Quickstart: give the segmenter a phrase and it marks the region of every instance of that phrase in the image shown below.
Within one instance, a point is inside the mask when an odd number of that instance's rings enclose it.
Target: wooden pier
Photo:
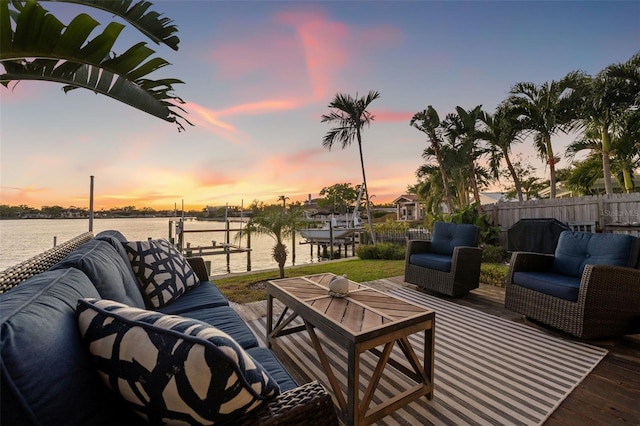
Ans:
[[[230,273],[230,256],[233,254],[246,253],[247,257],[247,271],[251,271],[251,233],[242,228],[234,229],[230,229],[230,220],[225,220],[225,229],[186,229],[182,220],[176,221],[169,221],[169,240],[173,242],[178,250],[186,256],[202,256],[225,255],[226,259],[227,272]],[[222,242],[218,242],[218,239],[212,239],[210,246],[191,246],[191,243],[185,241],[185,235],[190,233],[203,233],[222,234]],[[231,232],[240,232],[241,230],[246,236],[246,247],[241,247],[231,243]],[[175,238],[173,233],[175,224]]]

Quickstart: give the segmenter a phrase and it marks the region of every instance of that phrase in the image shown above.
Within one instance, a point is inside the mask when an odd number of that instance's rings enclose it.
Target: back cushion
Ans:
[[[471,224],[458,224],[442,222],[435,222],[431,239],[431,251],[435,253],[452,256],[455,247],[460,246],[467,246],[476,247],[478,244],[478,238],[479,228]]]
[[[50,269],[63,269],[71,267],[78,269],[85,273],[93,283],[102,298],[113,300],[132,306],[141,308],[145,306],[140,289],[129,262],[126,262],[123,258],[110,243],[93,239],[77,249],[60,262]]]
[[[0,321],[1,421],[3,425],[19,425],[30,424],[55,425],[120,424],[124,421],[114,417],[127,414],[133,418],[133,413],[124,407],[101,381],[92,363],[78,329],[75,312],[78,299],[89,297],[99,297],[97,289],[81,271],[71,268],[46,272],[28,279],[14,288],[0,295]]]
[[[598,234],[582,232],[564,231],[560,234],[552,268],[553,272],[581,278],[585,265],[589,264],[633,267],[637,261],[636,246],[636,238],[630,235],[616,234]]]

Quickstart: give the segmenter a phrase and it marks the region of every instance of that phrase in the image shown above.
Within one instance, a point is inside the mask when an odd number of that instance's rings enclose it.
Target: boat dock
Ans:
[[[225,229],[186,229],[182,220],[175,221],[171,220],[169,223],[169,240],[173,242],[177,249],[186,256],[203,256],[226,255],[226,260],[227,272],[230,273],[230,256],[233,254],[239,254],[246,253],[247,259],[247,272],[251,270],[251,233],[245,232],[246,240],[246,246],[242,247],[231,243],[231,232],[245,231],[242,228],[234,229],[230,229],[230,220],[225,220]],[[192,246],[190,242],[185,242],[185,235],[190,233],[211,233],[215,235],[221,235],[221,238],[211,240],[211,245],[203,246]],[[175,229],[175,237],[172,231]]]

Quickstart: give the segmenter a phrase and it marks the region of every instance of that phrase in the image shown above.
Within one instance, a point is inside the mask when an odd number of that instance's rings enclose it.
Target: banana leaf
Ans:
[[[0,83],[6,87],[12,82],[24,80],[38,80],[62,83],[65,93],[78,88],[84,88],[109,97],[169,122],[175,123],[180,131],[185,129],[183,123],[192,124],[180,114],[185,110],[178,105],[185,103],[182,99],[173,95],[173,85],[184,83],[177,79],[152,80],[148,75],[169,64],[166,60],[152,56],[156,53],[143,42],[137,43],[122,54],[116,55],[111,51],[125,25],[114,22],[109,23],[100,34],[89,40],[90,35],[99,24],[95,19],[84,13],[78,15],[66,26],[37,2],[30,0],[25,2],[15,1],[11,3],[0,0],[0,62],[5,70],[0,76]],[[69,1],[73,3],[91,4],[114,13],[124,11],[129,14],[128,21],[138,22],[137,28],[145,28],[145,34],[155,29],[151,22],[159,22],[160,29],[154,37],[154,41],[161,40],[177,48],[178,40],[171,35],[175,31],[165,25],[167,21],[154,19],[152,12],[144,14],[150,4],[144,0],[129,8],[131,1],[116,2],[110,1]]]

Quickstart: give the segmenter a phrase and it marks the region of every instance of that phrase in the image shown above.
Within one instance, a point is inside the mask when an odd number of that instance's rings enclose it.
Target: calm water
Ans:
[[[32,220],[0,220],[0,271],[53,247],[54,237],[60,243],[68,240],[88,230],[88,219],[34,219]],[[169,218],[141,218],[139,219],[94,219],[94,234],[104,230],[117,229],[131,241],[162,238],[169,238]],[[271,258],[271,250],[275,241],[267,235],[251,235],[251,265],[253,271],[265,269],[276,268],[277,264]],[[225,234],[221,232],[185,234],[186,242],[190,242],[192,247],[199,246],[211,246],[213,240],[224,242]],[[215,229],[224,230],[225,223],[214,222],[185,221],[185,230]],[[232,272],[245,272],[247,265],[247,253],[231,254],[229,267]],[[212,275],[227,273],[226,255],[212,255],[204,258],[212,262]],[[295,264],[311,263],[318,260],[312,259],[308,245],[295,245],[296,256]],[[230,244],[246,247],[246,237],[241,240],[233,239],[242,224],[231,222]],[[292,243],[287,243],[289,253],[287,265],[292,265]]]

